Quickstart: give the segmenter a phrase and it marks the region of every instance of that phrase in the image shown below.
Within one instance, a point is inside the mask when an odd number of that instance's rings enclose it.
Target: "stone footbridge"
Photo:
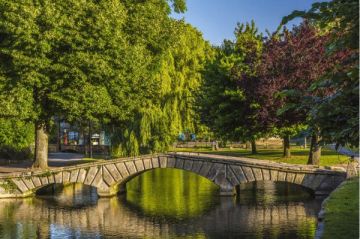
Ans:
[[[171,153],[155,155],[148,155],[135,158],[123,158],[60,168],[52,169],[45,171],[39,171],[0,175],[0,198],[23,197],[29,196],[33,194],[39,189],[51,184],[56,184],[79,183],[96,187],[99,196],[103,197],[116,195],[120,191],[124,191],[126,183],[133,178],[146,171],[158,168],[172,168],[186,170],[209,179],[220,187],[220,195],[227,196],[236,194],[235,188],[242,183],[257,181],[275,181],[286,182],[300,185],[310,190],[316,195],[327,195],[346,179],[346,174],[344,171],[321,168],[307,165],[295,165],[254,159],[235,157],[204,154],[192,153],[181,153]]]

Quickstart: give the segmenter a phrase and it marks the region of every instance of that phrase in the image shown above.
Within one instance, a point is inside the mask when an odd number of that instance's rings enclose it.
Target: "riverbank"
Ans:
[[[322,235],[322,239],[358,239],[359,237],[359,178],[354,178],[345,182],[335,191],[330,195],[325,204],[324,226]]]
[[[295,145],[291,150],[292,158],[284,158],[282,148],[274,149],[258,149],[258,154],[252,154],[249,149],[236,148],[232,149],[228,148],[221,148],[217,151],[214,151],[209,148],[174,148],[173,151],[192,152],[197,152],[213,154],[229,156],[242,157],[253,158],[263,160],[269,160],[279,162],[294,164],[307,164],[309,149],[304,149]],[[324,166],[343,165],[345,168],[349,161],[350,157],[345,155],[340,154],[334,150],[326,148],[322,148],[322,155],[320,159],[320,166]]]

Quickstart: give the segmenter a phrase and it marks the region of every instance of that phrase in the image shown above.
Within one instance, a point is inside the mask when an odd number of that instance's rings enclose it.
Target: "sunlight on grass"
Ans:
[[[198,152],[211,154],[252,158],[263,160],[269,160],[277,162],[281,162],[295,164],[307,164],[309,149],[304,149],[296,146],[291,149],[292,154],[291,158],[284,158],[282,155],[282,149],[258,149],[258,154],[251,154],[251,150],[244,149],[234,148],[236,149],[223,148],[218,151],[212,151],[211,148],[174,148],[173,151],[182,152]],[[349,157],[345,155],[339,155],[336,151],[326,148],[322,148],[322,155],[320,161],[320,166],[328,166],[340,164],[347,164],[349,161]]]
[[[325,220],[324,233],[323,238],[326,239],[336,238],[339,239],[355,239],[359,238],[359,177],[351,180],[346,181],[344,185],[339,188],[335,192],[330,195],[330,197],[325,206]]]

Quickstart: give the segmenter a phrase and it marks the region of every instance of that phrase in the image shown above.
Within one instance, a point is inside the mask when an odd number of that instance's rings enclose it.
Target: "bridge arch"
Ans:
[[[230,157],[213,155],[181,154],[167,154],[144,156],[138,158],[109,160],[102,162],[92,163],[56,169],[44,172],[34,172],[26,175],[22,174],[5,176],[0,177],[0,197],[23,197],[33,194],[39,188],[52,183],[80,183],[91,186],[96,187],[99,196],[109,196],[116,195],[129,180],[138,175],[149,170],[160,168],[173,168],[180,169],[192,172],[208,179],[220,187],[220,195],[226,196],[236,194],[235,187],[242,183],[257,181],[282,181],[300,185],[311,190],[316,194],[328,194],[340,184],[346,177],[346,173],[305,166],[282,164],[252,159]]]

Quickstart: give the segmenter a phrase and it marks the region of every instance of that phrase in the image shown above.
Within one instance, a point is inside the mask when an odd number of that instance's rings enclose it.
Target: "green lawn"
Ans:
[[[197,152],[213,154],[244,157],[259,159],[264,160],[270,160],[278,162],[282,162],[294,164],[306,164],[308,156],[309,149],[304,149],[295,146],[291,148],[292,154],[292,158],[286,158],[282,157],[282,149],[259,149],[257,154],[251,154],[250,150],[242,149],[235,149],[223,148],[218,151],[212,151],[211,148],[176,148],[172,150],[174,151],[193,152]],[[349,162],[349,157],[344,155],[339,155],[336,151],[324,148],[322,150],[322,155],[320,161],[320,166],[328,166],[340,164],[345,164]]]
[[[325,205],[325,212],[324,231],[323,238],[326,239],[358,239],[359,237],[359,178],[355,178],[346,182],[346,183],[332,194],[331,194],[329,199]]]

